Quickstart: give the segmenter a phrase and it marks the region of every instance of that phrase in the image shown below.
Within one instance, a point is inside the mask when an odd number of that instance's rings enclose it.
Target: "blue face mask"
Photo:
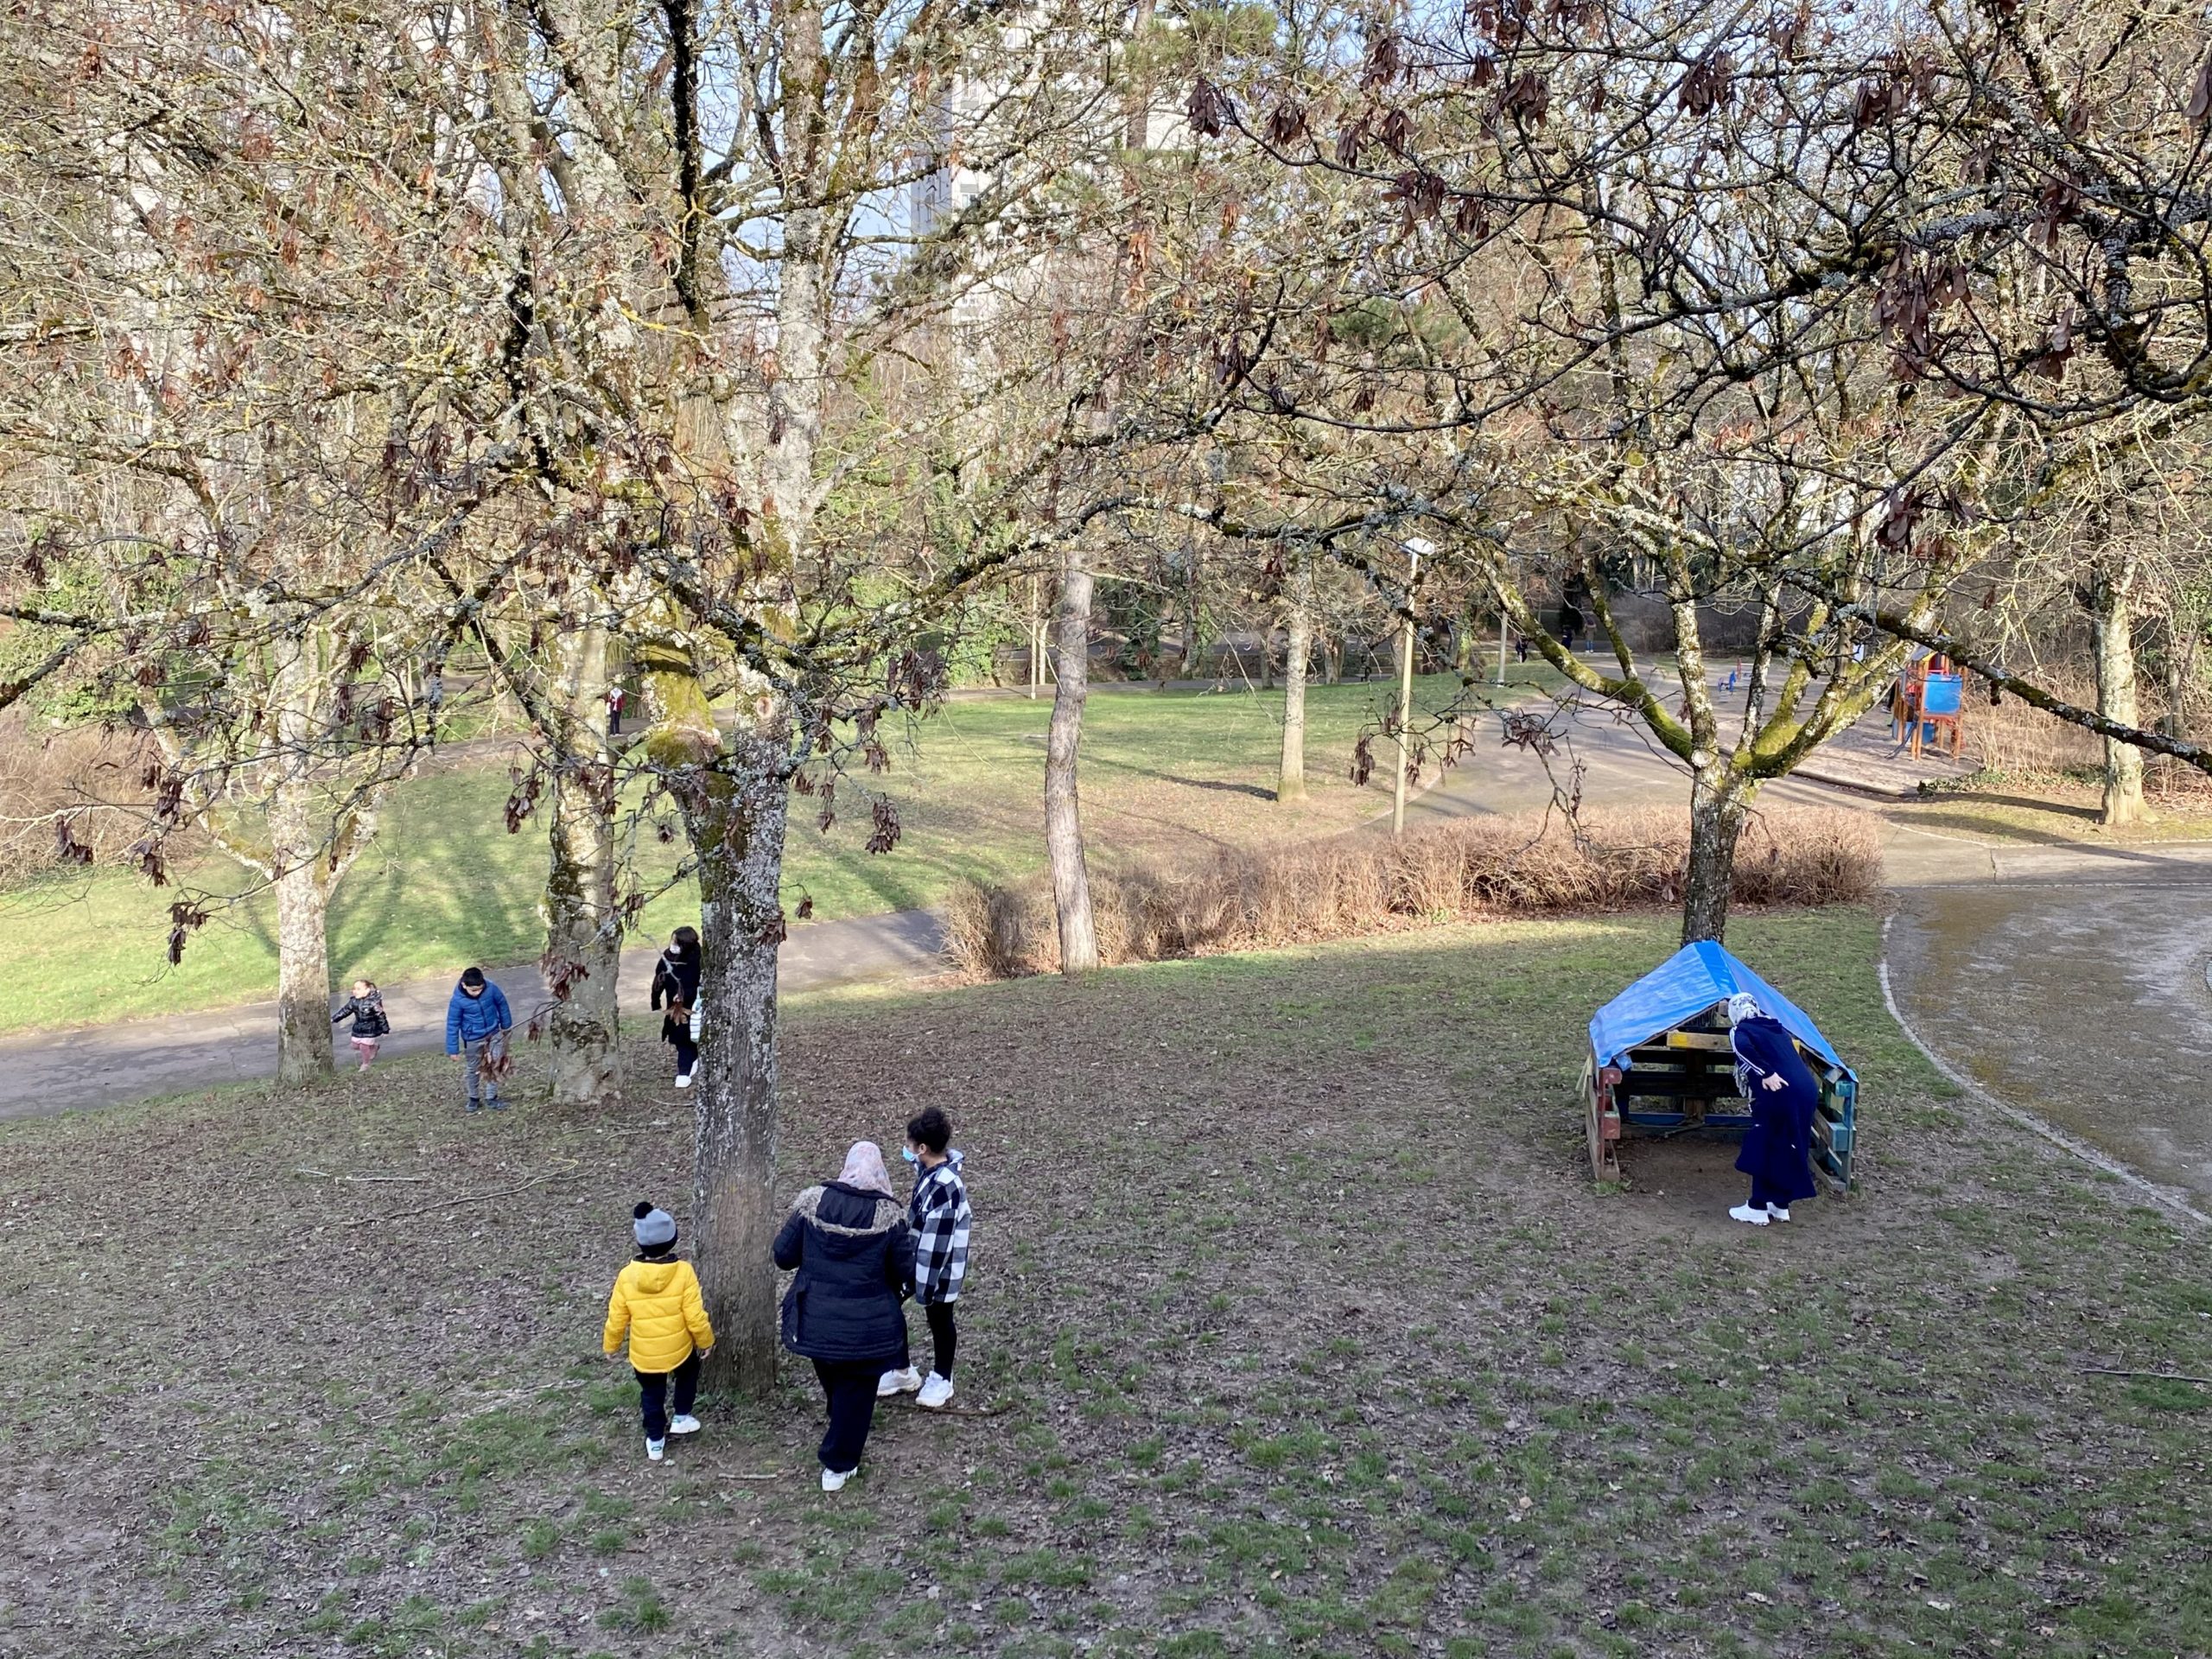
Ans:
[[[918,1156],[913,1148],[910,1146],[901,1146],[900,1154],[903,1160],[910,1164],[918,1163]]]

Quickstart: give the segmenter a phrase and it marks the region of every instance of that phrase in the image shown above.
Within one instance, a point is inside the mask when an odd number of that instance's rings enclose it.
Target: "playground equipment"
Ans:
[[[1630,1129],[1661,1135],[1747,1129],[1752,1119],[1738,1086],[1725,1015],[1728,998],[1746,991],[1791,1034],[1821,1086],[1813,1150],[1814,1166],[1839,1189],[1851,1185],[1858,1078],[1802,1012],[1719,944],[1702,940],[1686,946],[1599,1010],[1589,1021],[1590,1052],[1582,1079],[1592,1176],[1600,1182],[1619,1182],[1618,1145]]]
[[[1925,741],[1957,758],[1961,746],[1964,705],[1964,674],[1951,671],[1946,658],[1931,656],[1908,664],[1891,688],[1890,701],[1892,738],[1917,759]]]

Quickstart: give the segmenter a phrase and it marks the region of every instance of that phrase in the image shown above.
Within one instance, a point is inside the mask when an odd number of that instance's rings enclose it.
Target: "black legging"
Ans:
[[[957,1347],[957,1332],[954,1316],[955,1302],[946,1301],[925,1304],[925,1312],[933,1343],[933,1372],[949,1381],[951,1377]]]
[[[690,1039],[688,1019],[682,1022],[672,1020],[664,1021],[664,1036],[676,1050],[677,1076],[688,1077],[694,1069],[698,1052],[696,1044]]]

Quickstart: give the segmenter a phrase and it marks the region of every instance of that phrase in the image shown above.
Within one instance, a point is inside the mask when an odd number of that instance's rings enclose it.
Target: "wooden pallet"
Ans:
[[[1619,1142],[1632,1130],[1673,1134],[1746,1129],[1753,1120],[1736,1084],[1732,1049],[1726,1032],[1698,1029],[1694,1023],[1630,1050],[1630,1067],[1598,1066],[1594,1055],[1586,1061],[1582,1080],[1587,1144],[1594,1180],[1618,1185],[1622,1179],[1618,1156]],[[1839,1189],[1850,1187],[1855,1141],[1856,1083],[1840,1068],[1833,1067],[1800,1045],[1800,1051],[1821,1084],[1815,1117],[1812,1155],[1815,1167]],[[1740,1109],[1719,1109],[1722,1102],[1733,1102]]]

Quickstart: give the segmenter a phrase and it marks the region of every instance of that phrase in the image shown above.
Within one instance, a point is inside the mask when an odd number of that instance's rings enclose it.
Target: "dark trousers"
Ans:
[[[671,1385],[672,1382],[673,1415],[688,1415],[693,1409],[701,1367],[699,1354],[695,1351],[672,1373],[635,1373],[640,1389],[641,1414],[645,1433],[650,1440],[664,1440],[669,1432]]]
[[[690,1039],[687,1022],[682,1025],[669,1023],[664,1026],[665,1035],[676,1052],[677,1077],[689,1077],[695,1066],[698,1051],[696,1044]]]
[[[1755,1173],[1751,1179],[1750,1203],[1753,1208],[1770,1206],[1788,1209],[1791,1202],[1786,1187],[1769,1182]]]
[[[931,1370],[938,1375],[950,1381],[957,1349],[957,1331],[955,1322],[955,1302],[946,1301],[925,1304],[925,1312],[933,1344],[933,1363]]]
[[[842,1362],[815,1360],[814,1366],[825,1395],[829,1421],[817,1453],[823,1468],[836,1472],[849,1472],[857,1467],[872,1424],[878,1383],[883,1373],[893,1367],[888,1360]]]

